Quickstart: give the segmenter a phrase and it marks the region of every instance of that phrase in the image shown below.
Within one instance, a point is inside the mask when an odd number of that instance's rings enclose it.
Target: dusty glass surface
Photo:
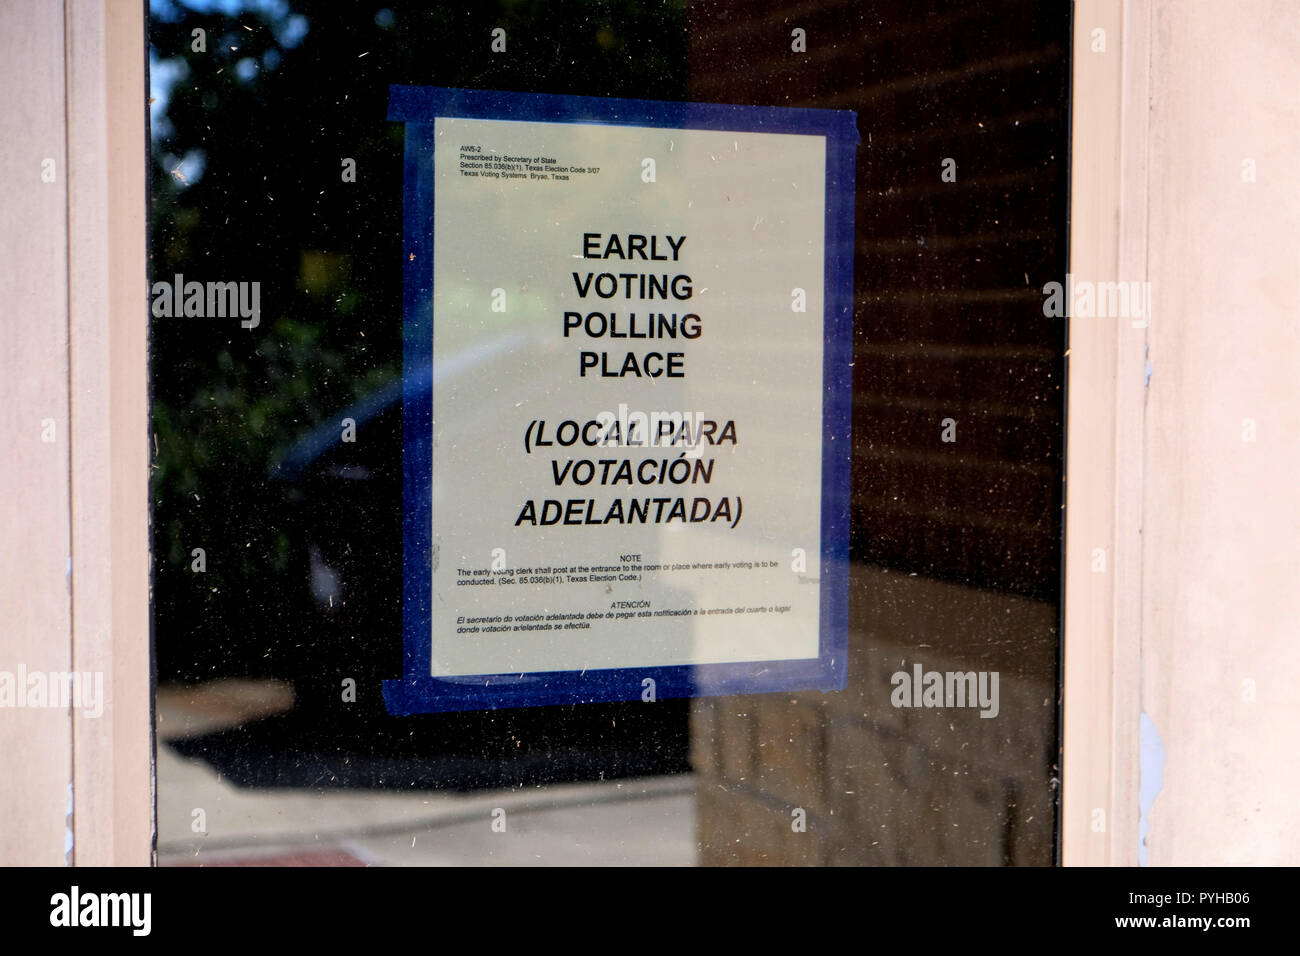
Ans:
[[[690,863],[1052,864],[1056,832],[1064,324],[1043,316],[1041,286],[1065,273],[1069,4],[721,3],[498,4],[157,1],[151,6],[151,280],[257,283],[257,312],[221,318],[155,315],[152,324],[154,627],[157,667],[159,861],[165,864]],[[391,83],[478,89],[855,110],[858,115],[854,282],[854,385],[848,686],[847,690],[389,717],[379,684],[401,674],[403,126],[385,120]],[[933,706],[926,685],[969,673],[975,706]],[[342,418],[356,421],[358,441],[337,441]],[[495,28],[505,30],[505,51],[492,51]]]

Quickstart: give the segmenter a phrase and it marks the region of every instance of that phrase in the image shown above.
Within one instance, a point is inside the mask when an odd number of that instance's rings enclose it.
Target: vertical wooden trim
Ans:
[[[1062,848],[1066,865],[1130,865],[1136,861],[1140,668],[1142,453],[1145,330],[1126,317],[1070,317],[1067,427]],[[1076,282],[1145,281],[1146,143],[1149,0],[1080,0],[1075,7],[1071,164],[1070,272]],[[1098,30],[1105,30],[1104,51],[1098,49]]]
[[[0,352],[0,682],[8,678],[10,698],[0,708],[0,817],[0,865],[62,865],[65,861],[66,816],[71,778],[71,721],[67,709],[25,706],[28,674],[67,673],[71,667],[69,583],[69,456],[67,342],[67,190],[64,60],[64,12],[61,5],[40,0],[8,0],[0,5],[0,170],[0,295],[3,341]]]
[[[1147,303],[1149,313],[1141,320],[1110,319],[1117,335],[1116,378],[1114,548],[1111,570],[1115,581],[1112,668],[1111,785],[1106,837],[1109,848],[1108,864],[1134,866],[1138,860],[1140,734],[1144,575],[1142,529],[1146,483],[1145,452],[1147,386],[1145,373],[1149,327],[1161,302],[1154,294]],[[1125,0],[1122,30],[1122,76],[1118,278],[1133,283],[1148,281],[1148,136],[1152,6],[1150,0]]]
[[[145,230],[145,24],[142,4],[109,0],[67,0],[69,181],[69,334],[72,458],[72,626],[74,670],[102,675],[106,701],[100,717],[84,708],[74,710],[75,864],[150,864],[154,828],[148,593],[149,582],[148,503],[147,304]]]
[[[113,450],[111,475],[114,654],[120,697],[114,724],[115,762],[119,770],[114,793],[114,864],[149,865],[156,862],[156,781],[153,703],[153,664],[150,601],[152,561],[149,532],[149,474],[151,425],[148,370],[147,216],[149,163],[148,159],[147,14],[144,0],[106,0],[109,140],[109,304]]]

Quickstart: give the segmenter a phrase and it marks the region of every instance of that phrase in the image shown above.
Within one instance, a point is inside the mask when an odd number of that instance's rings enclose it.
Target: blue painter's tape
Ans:
[[[851,425],[855,151],[858,141],[855,113],[847,111],[666,102],[402,86],[391,87],[388,119],[406,123],[404,170],[403,605],[404,677],[384,682],[384,699],[390,714],[408,714],[640,699],[645,678],[653,679],[655,696],[665,698],[801,690],[836,691],[846,686]],[[475,365],[492,357],[468,353],[447,367],[432,367],[433,256],[435,251],[432,162],[435,119],[440,117],[813,135],[825,137],[824,323],[819,655],[816,659],[447,677],[431,677],[432,565],[432,393],[434,383],[473,373]]]

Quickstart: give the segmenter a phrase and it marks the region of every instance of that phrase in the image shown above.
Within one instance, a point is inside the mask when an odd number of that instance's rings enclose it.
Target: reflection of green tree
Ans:
[[[405,83],[524,91],[680,99],[684,83],[684,15],[681,3],[634,2],[558,5],[530,2],[464,3],[293,0],[282,10],[269,3],[232,16],[156,0],[150,23],[152,55],[178,74],[154,134],[151,171],[151,277],[261,282],[262,325],[250,332],[231,319],[155,319],[152,323],[153,476],[156,626],[161,674],[232,672],[230,635],[268,645],[302,627],[287,599],[289,575],[298,577],[282,489],[267,478],[269,466],[301,437],[355,400],[401,375],[402,127],[385,121],[389,84]],[[510,53],[492,57],[486,40],[495,25],[508,31]],[[198,546],[207,550],[207,573],[201,579],[189,573],[190,551]],[[357,160],[357,182],[341,182],[341,158]],[[191,50],[195,28],[206,30],[206,53]]]

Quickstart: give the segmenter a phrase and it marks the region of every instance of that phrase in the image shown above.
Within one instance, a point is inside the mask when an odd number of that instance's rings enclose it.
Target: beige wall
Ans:
[[[45,3],[0,4],[0,37],[5,37],[0,65],[0,177],[0,317],[4,341],[0,348],[0,430],[4,447],[0,475],[0,671],[67,671],[71,665],[71,600],[67,578],[70,532],[67,342],[67,247],[66,132],[64,120],[63,12],[61,5]],[[0,750],[4,764],[0,787],[0,863],[63,864],[64,833],[71,778],[71,722],[66,711],[0,708]],[[43,161],[52,160],[56,183],[42,183]]]
[[[1300,863],[1300,820],[1296,799],[1300,713],[1300,494],[1300,196],[1294,162],[1300,151],[1300,6],[1264,0],[1097,0],[1077,3],[1072,268],[1077,278],[1150,281],[1154,305],[1150,327],[1134,329],[1128,320],[1075,320],[1072,326],[1067,528],[1066,687],[1064,844],[1067,863],[1137,863],[1139,812],[1148,809],[1148,864]],[[1090,572],[1093,547],[1105,547],[1112,560],[1105,575]],[[1107,52],[1091,51],[1092,29],[1107,30]],[[1160,737],[1139,741],[1143,713]],[[1255,182],[1243,181],[1243,161],[1254,160]],[[1097,809],[1106,810],[1107,828],[1092,826]],[[1141,780],[1155,797],[1143,808]]]
[[[1159,306],[1147,335],[1152,373],[1146,406],[1142,631],[1142,705],[1165,743],[1164,784],[1151,810],[1151,864],[1300,864],[1300,586],[1300,178],[1300,5],[1273,0],[1165,1],[1153,5],[1148,169],[1149,271]],[[1256,182],[1242,182],[1245,159],[1254,159]]]

